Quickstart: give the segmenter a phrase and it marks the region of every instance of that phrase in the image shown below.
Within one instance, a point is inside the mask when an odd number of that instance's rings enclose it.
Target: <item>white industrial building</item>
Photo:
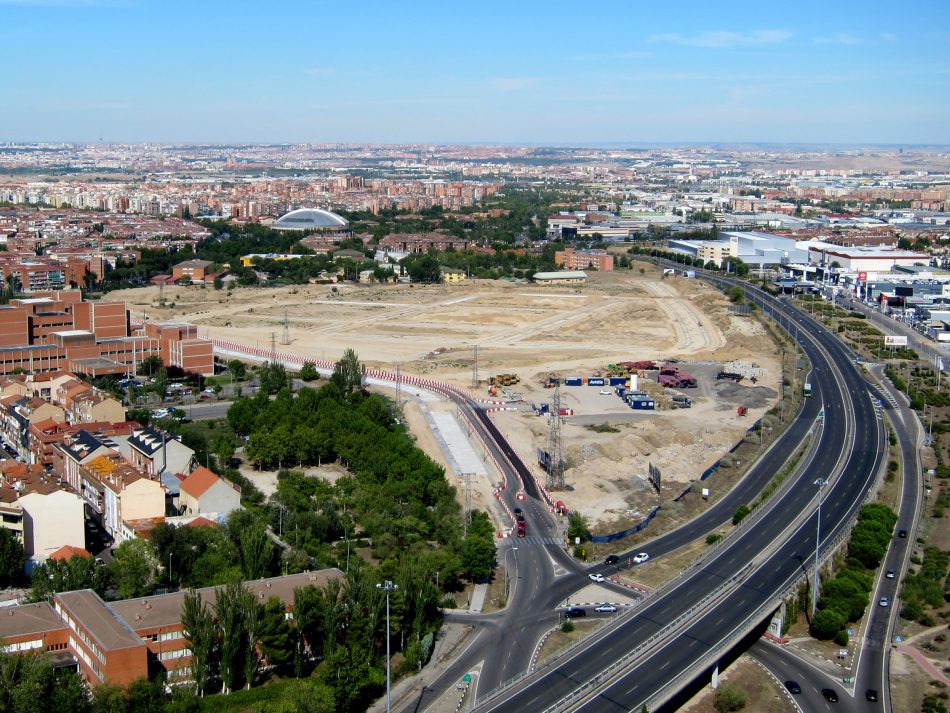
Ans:
[[[931,259],[929,254],[878,246],[845,247],[824,243],[813,242],[808,244],[808,264],[820,266],[830,266],[835,262],[845,271],[853,272],[884,273],[901,266],[928,265]]]

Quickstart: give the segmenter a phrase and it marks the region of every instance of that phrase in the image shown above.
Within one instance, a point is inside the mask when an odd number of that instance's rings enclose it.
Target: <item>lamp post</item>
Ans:
[[[377,583],[376,588],[385,591],[386,595],[386,681],[387,685],[386,702],[386,709],[387,713],[391,713],[391,685],[390,662],[390,614],[389,597],[391,591],[398,589],[398,586],[389,580],[385,580],[384,583]]]
[[[819,490],[819,495],[817,513],[816,528],[815,562],[814,583],[812,597],[812,603],[811,614],[813,618],[816,612],[819,581],[819,564],[821,507],[823,495],[823,489],[827,482],[823,479],[819,478],[814,481]]]

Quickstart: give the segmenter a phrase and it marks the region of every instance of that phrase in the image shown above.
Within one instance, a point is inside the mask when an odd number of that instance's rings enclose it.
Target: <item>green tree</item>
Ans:
[[[182,610],[182,623],[189,650],[192,656],[191,669],[197,695],[203,696],[206,688],[211,668],[211,657],[215,634],[212,614],[197,592],[193,589],[189,589],[185,594]]]
[[[310,382],[319,379],[319,374],[313,361],[305,361],[299,373],[299,378],[304,381]]]
[[[260,389],[268,394],[275,394],[286,388],[290,385],[290,380],[284,365],[278,362],[265,362],[260,368]]]
[[[0,528],[0,587],[8,587],[23,579],[24,565],[25,558],[23,546],[11,530]]]
[[[155,376],[154,387],[154,392],[158,395],[160,399],[164,399],[165,397],[169,381],[168,370],[164,367],[159,368]]]
[[[91,589],[101,596],[105,593],[107,578],[105,569],[96,563],[92,557],[75,555],[68,560],[48,560],[34,569],[31,579],[31,590],[29,601],[36,602],[50,599],[54,593],[84,589]]]
[[[153,591],[157,578],[158,562],[154,547],[150,542],[142,539],[136,538],[121,543],[116,549],[114,561],[108,565],[109,572],[117,587],[119,597],[124,599],[145,596]]]
[[[583,542],[588,540],[590,535],[589,524],[585,516],[578,512],[571,512],[568,519],[568,539],[573,543],[578,537]]]
[[[733,684],[727,683],[723,683],[719,688],[715,698],[714,706],[719,713],[727,713],[740,710],[746,706],[746,694],[743,689]]]
[[[138,375],[147,376],[151,376],[157,373],[164,365],[162,358],[157,355],[151,355],[142,360],[139,364],[137,371]]]
[[[733,525],[736,526],[751,513],[751,509],[745,504],[743,504],[738,507],[733,516],[732,521]]]
[[[831,608],[828,608],[817,611],[811,622],[811,632],[814,637],[820,640],[827,640],[833,638],[847,623],[847,615],[843,612],[837,609]]]
[[[286,609],[283,602],[277,596],[271,596],[263,606],[260,618],[260,633],[259,640],[262,653],[269,663],[273,665],[281,665],[289,663],[294,657],[294,632],[287,619],[285,613]]]
[[[336,364],[331,379],[331,383],[335,384],[343,394],[347,395],[352,393],[362,385],[362,367],[355,351],[351,349],[347,349],[341,358]]]
[[[249,590],[240,582],[230,582],[217,590],[214,609],[218,632],[219,668],[225,694],[232,692],[238,683],[243,669],[246,650],[246,630],[242,620],[245,610],[243,605]]]
[[[232,359],[227,364],[227,368],[236,381],[243,381],[246,377],[246,367],[244,363],[238,359]]]

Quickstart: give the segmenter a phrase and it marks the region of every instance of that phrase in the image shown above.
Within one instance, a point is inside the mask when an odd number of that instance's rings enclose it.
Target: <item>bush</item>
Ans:
[[[751,509],[745,504],[743,504],[738,507],[733,516],[732,521],[733,525],[736,526],[751,513]]]
[[[720,686],[715,699],[714,706],[719,713],[726,713],[740,710],[746,706],[746,694],[743,689],[733,684],[725,683]]]
[[[718,542],[722,539],[722,535],[718,533],[712,533],[707,536],[706,541],[707,545],[712,545]]]
[[[568,619],[564,621],[561,627],[562,632],[569,633],[574,631],[575,627],[572,621]]]
[[[840,646],[847,646],[849,642],[849,637],[848,633],[846,629],[842,629],[835,634],[834,639],[834,643]]]
[[[831,639],[840,631],[844,628],[847,623],[847,617],[845,613],[833,608],[828,608],[817,611],[811,622],[811,633],[816,639],[823,640]]]

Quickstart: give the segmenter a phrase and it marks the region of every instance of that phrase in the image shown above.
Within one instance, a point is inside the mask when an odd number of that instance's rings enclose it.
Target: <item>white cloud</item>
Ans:
[[[537,83],[541,80],[536,77],[502,77],[491,80],[492,85],[496,90],[508,92],[522,90]]]
[[[828,45],[854,46],[862,44],[864,41],[850,33],[841,32],[830,36],[815,38],[814,42],[817,44]]]
[[[699,47],[712,48],[726,48],[778,44],[786,41],[792,37],[793,33],[783,30],[757,30],[749,32],[715,31],[701,33],[696,35],[683,35],[679,33],[668,33],[651,36],[649,42],[662,42]]]

